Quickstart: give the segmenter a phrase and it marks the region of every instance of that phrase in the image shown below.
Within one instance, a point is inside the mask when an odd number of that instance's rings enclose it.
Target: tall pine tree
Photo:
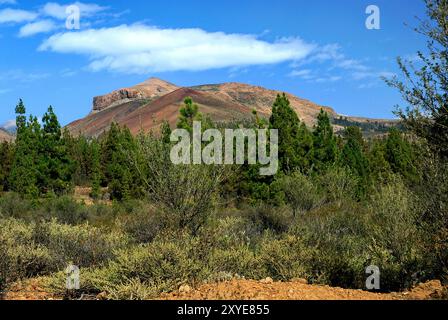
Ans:
[[[38,154],[40,127],[36,119],[31,116],[29,122],[27,122],[26,115],[26,109],[22,100],[20,100],[16,107],[16,122],[17,128],[15,153],[10,175],[9,178],[9,185],[11,190],[26,196],[37,197],[39,194],[39,190],[37,186],[37,181],[38,169],[36,161]]]
[[[328,115],[325,111],[321,109],[317,119],[317,124],[314,129],[313,134],[313,163],[316,169],[320,170],[324,169],[327,165],[333,165],[337,158],[338,150],[335,135],[334,137],[333,127],[331,126],[330,119]]]
[[[286,173],[298,170],[304,170],[309,169],[313,142],[312,137],[309,131],[303,123],[301,123],[296,113],[292,108],[288,99],[285,94],[278,95],[273,105],[272,112],[269,122],[270,129],[278,129],[279,137],[279,157],[280,169]]]

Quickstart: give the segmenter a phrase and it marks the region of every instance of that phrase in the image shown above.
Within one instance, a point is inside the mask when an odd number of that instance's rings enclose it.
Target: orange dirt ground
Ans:
[[[160,300],[416,300],[439,299],[446,298],[446,287],[444,288],[438,280],[431,281],[417,286],[413,289],[407,292],[395,293],[375,293],[358,290],[351,290],[326,286],[312,285],[307,284],[305,280],[300,279],[289,282],[274,282],[269,278],[261,281],[245,280],[236,280],[211,284],[204,284],[195,289],[193,289],[186,285],[181,287],[177,291],[161,295]],[[48,293],[39,285],[38,280],[30,280],[23,283],[19,283],[11,287],[9,292],[3,296],[3,299],[10,300],[56,300],[61,299]],[[104,299],[104,293],[96,298],[99,299]]]

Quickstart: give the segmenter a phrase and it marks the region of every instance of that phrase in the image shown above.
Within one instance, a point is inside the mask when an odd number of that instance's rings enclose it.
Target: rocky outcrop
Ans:
[[[145,97],[144,93],[143,93],[138,90],[130,88],[124,88],[126,89],[121,89],[113,92],[109,94],[102,96],[94,97],[93,102],[93,112],[99,112],[111,107],[133,100],[138,99],[144,99]]]
[[[175,91],[178,87],[170,83],[157,78],[151,78],[133,87],[117,90],[105,95],[96,97],[93,100],[93,108],[92,113],[96,113],[112,107],[132,101],[142,99],[154,99]]]

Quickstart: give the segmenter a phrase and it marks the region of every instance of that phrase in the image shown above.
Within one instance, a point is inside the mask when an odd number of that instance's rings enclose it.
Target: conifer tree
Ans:
[[[95,140],[93,141],[92,141],[90,146],[91,152],[91,170],[90,174],[91,188],[91,197],[97,200],[100,196],[101,180],[101,174],[100,151],[100,147],[97,141]]]
[[[406,141],[401,133],[395,128],[390,130],[390,131],[385,143],[385,158],[389,164],[391,168],[394,173],[399,173],[410,181],[414,181],[415,182],[418,177],[416,167],[414,163],[415,161],[415,157],[413,153],[412,146]]]
[[[17,132],[14,158],[9,179],[9,185],[11,190],[26,196],[36,197],[40,194],[37,185],[37,180],[38,168],[36,162],[38,154],[40,127],[36,119],[31,116],[28,123],[26,119],[26,109],[22,100],[21,99],[15,109],[16,113],[16,118]]]
[[[309,168],[312,145],[312,137],[309,131],[303,123],[301,123],[296,113],[292,108],[288,99],[285,94],[278,95],[273,105],[272,114],[269,121],[270,125],[269,124],[270,129],[278,129],[279,139],[279,159],[280,167],[283,172],[292,172],[298,170],[304,170]]]
[[[137,146],[136,144],[136,140],[132,135],[128,128],[121,128],[116,124],[113,123],[104,141],[102,150],[103,154],[103,159],[105,177],[112,199],[121,200],[125,200],[131,198],[138,198],[142,196],[143,192],[142,178],[135,170],[134,166],[130,166],[130,155],[134,154]]]
[[[3,142],[0,146],[0,191],[8,191],[9,189],[9,184],[8,180],[10,173],[14,155],[14,148],[12,143],[7,142]]]
[[[370,171],[374,180],[380,182],[387,178],[392,171],[390,165],[386,159],[386,148],[384,139],[375,139],[372,143],[368,155],[369,163],[370,167]]]
[[[63,138],[62,133],[61,126],[51,105],[42,118],[43,124],[39,156],[39,166],[40,186],[42,193],[51,192],[60,195],[70,190],[72,181],[73,173],[75,168],[74,163],[69,156],[67,146]]]
[[[359,178],[358,189],[358,196],[363,196],[369,186],[370,181],[369,166],[368,160],[364,152],[365,147],[364,142],[360,128],[356,127],[347,127],[344,133],[345,144],[342,150],[340,159],[342,166],[348,167]]]
[[[316,169],[320,170],[325,168],[325,166],[333,164],[337,158],[337,154],[338,150],[335,135],[334,137],[333,127],[331,126],[330,119],[327,113],[323,109],[322,108],[317,118],[317,124],[314,129],[313,134],[313,163]]]
[[[185,129],[189,131],[190,132],[192,132],[193,128],[193,122],[196,121],[202,121],[202,114],[197,110],[199,109],[197,104],[193,102],[192,98],[191,97],[187,97],[184,101],[184,106],[179,110],[180,114],[179,119],[177,124],[177,128],[181,129]]]

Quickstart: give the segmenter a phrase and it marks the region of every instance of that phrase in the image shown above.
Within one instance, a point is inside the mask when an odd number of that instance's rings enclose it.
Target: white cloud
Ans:
[[[39,50],[48,50],[61,53],[70,53],[87,55],[91,60],[89,67],[92,71],[107,70],[129,73],[141,73],[171,71],[196,71],[221,68],[271,64],[303,59],[313,50],[314,45],[308,44],[298,38],[282,39],[272,43],[260,40],[255,35],[235,34],[228,34],[221,32],[208,32],[201,29],[166,29],[138,24],[140,25],[123,25],[111,28],[93,29],[77,32],[67,32],[54,35],[48,39],[40,46]]]
[[[81,16],[91,16],[99,12],[106,10],[108,8],[100,6],[96,4],[89,4],[80,2],[76,2],[68,5],[61,5],[57,3],[52,2],[45,4],[41,11],[44,15],[61,20],[66,20],[67,16],[66,10],[68,6],[73,5],[79,7]]]
[[[47,73],[35,73],[28,71],[24,71],[20,69],[13,69],[15,70],[10,70],[2,72],[0,72],[0,81],[9,81],[13,80],[15,81],[19,81],[23,83],[27,83],[35,81],[42,80],[47,78],[51,75]]]
[[[16,4],[16,0],[0,0],[0,4]]]
[[[26,24],[27,25],[22,26],[19,32],[19,37],[26,37],[41,33],[46,33],[54,30],[57,28],[54,22],[50,20],[43,20],[35,22],[34,22]]]
[[[365,71],[361,72],[354,72],[352,75],[353,79],[356,80],[370,79],[373,78],[379,79],[383,77],[389,78],[394,76],[395,74],[391,72],[384,71],[380,72],[370,71]]]
[[[38,14],[34,12],[16,9],[12,9],[9,8],[2,10],[0,12],[0,23],[19,23],[31,21],[36,19],[38,15]]]
[[[322,77],[315,79],[315,82],[318,83],[323,83],[334,82],[338,81],[342,79],[342,77],[338,76],[329,76],[327,77]]]
[[[306,79],[307,78],[311,76],[312,71],[309,69],[305,69],[303,70],[293,70],[289,75],[289,76],[294,77],[298,77]]]
[[[323,83],[334,82],[338,81],[342,79],[342,77],[338,76],[325,75],[325,76],[320,75],[318,71],[314,71],[310,69],[305,69],[301,70],[294,70],[288,75],[291,77],[298,77],[301,79],[305,80],[310,83]]]

